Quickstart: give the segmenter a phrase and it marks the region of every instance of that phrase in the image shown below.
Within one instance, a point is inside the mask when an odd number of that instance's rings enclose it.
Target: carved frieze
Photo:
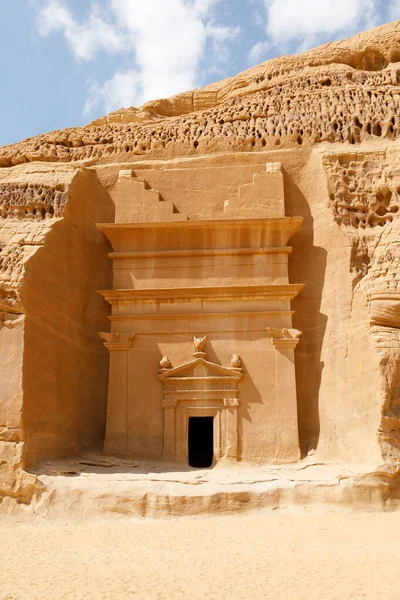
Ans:
[[[215,383],[209,378],[204,377],[204,381],[198,380],[186,379],[184,383],[179,385],[166,383],[165,386],[165,393],[176,392],[201,391],[228,391],[236,389],[236,385],[232,383],[219,382]]]

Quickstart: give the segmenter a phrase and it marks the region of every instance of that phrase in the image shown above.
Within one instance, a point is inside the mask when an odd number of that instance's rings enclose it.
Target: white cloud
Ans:
[[[133,70],[129,70],[125,72],[117,72],[111,79],[104,83],[92,82],[89,86],[89,93],[84,108],[84,114],[91,114],[93,110],[101,102],[104,106],[108,113],[116,108],[126,107],[131,105],[133,100],[137,95],[137,91],[140,84],[140,79],[137,73]]]
[[[211,40],[214,54],[217,62],[223,63],[228,61],[229,55],[229,43],[239,35],[240,31],[240,27],[238,26],[232,27],[222,26],[215,23],[215,21],[210,21],[206,26],[206,35]]]
[[[57,31],[63,33],[76,59],[92,60],[100,50],[110,53],[131,51],[131,66],[115,73],[111,79],[105,82],[92,82],[89,87],[89,93],[84,110],[88,115],[103,104],[108,111],[131,105],[140,105],[146,101],[183,92],[196,86],[200,64],[209,41],[217,64],[227,60],[227,46],[239,33],[239,27],[227,27],[211,18],[213,7],[220,0],[106,0],[106,7],[114,19],[106,21],[97,4],[93,4],[89,19],[83,23],[77,23],[68,8],[66,0],[47,0],[47,4],[40,12],[38,21],[39,31],[43,36]]]
[[[255,10],[253,14],[253,19],[255,26],[260,27],[262,27],[264,23],[263,15],[262,14],[259,10]]]
[[[78,20],[69,7],[69,0],[40,0],[41,8],[38,13],[38,30],[43,37],[56,33],[63,35],[71,51],[77,60],[91,61],[102,53],[124,55],[123,62],[108,81],[91,80],[88,87],[89,93],[85,106],[85,114],[90,115],[103,109],[110,111],[133,105],[138,106],[149,100],[170,96],[198,86],[203,75],[223,77],[226,73],[226,64],[231,55],[232,41],[238,38],[241,31],[239,26],[228,26],[216,16],[215,8],[221,0],[92,0],[87,18]],[[374,26],[385,16],[394,19],[400,17],[400,0],[246,0],[249,23],[244,24],[245,29],[251,22],[265,31],[264,39],[254,40],[248,54],[248,62],[253,65],[266,59],[267,52],[282,53],[305,50],[326,41],[337,39]]]
[[[46,36],[54,32],[59,32],[63,33],[69,46],[76,58],[88,61],[94,58],[98,51],[103,50],[109,53],[116,53],[121,51],[126,48],[127,41],[122,34],[104,20],[97,2],[92,4],[90,14],[86,23],[82,24],[77,23],[68,9],[63,3],[58,0],[49,0],[47,3],[40,11],[37,19],[39,32],[42,36]]]
[[[296,41],[301,43],[300,50],[317,43],[326,36],[334,36],[339,33],[350,34],[359,29],[373,27],[377,20],[377,6],[375,0],[264,0],[266,12],[266,31],[268,39],[277,46],[284,48],[289,44]]]
[[[400,0],[391,0],[388,4],[388,19],[391,20],[395,20],[400,19]]]
[[[194,12],[201,16],[207,15],[216,3],[219,0],[194,0],[193,5]]]
[[[135,102],[140,104],[146,100],[169,96],[176,93],[194,86],[197,67],[205,49],[206,39],[205,25],[195,9],[180,0],[148,0],[144,2],[134,3],[130,0],[111,0],[111,4],[120,23],[126,27],[135,41],[135,52],[140,85],[135,98]]]
[[[265,56],[269,49],[270,49],[271,45],[268,41],[264,42],[260,41],[253,45],[248,55],[248,59],[251,64],[253,64],[261,60]]]

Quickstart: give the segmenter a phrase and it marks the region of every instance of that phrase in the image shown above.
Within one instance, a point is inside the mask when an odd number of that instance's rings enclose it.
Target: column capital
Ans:
[[[178,401],[177,398],[164,397],[162,401],[162,406],[164,409],[168,409],[175,408],[177,404]]]
[[[276,350],[281,350],[292,349],[294,350],[298,343],[299,339],[302,334],[301,330],[282,328],[283,329],[275,328],[271,328],[269,327],[266,329],[267,333],[267,337],[271,338],[272,343]]]
[[[104,346],[111,351],[127,351],[131,349],[135,333],[105,332],[100,332],[99,335],[104,341]]]
[[[238,398],[225,398],[224,400],[223,398],[223,403],[226,408],[234,408],[239,406],[240,402]]]

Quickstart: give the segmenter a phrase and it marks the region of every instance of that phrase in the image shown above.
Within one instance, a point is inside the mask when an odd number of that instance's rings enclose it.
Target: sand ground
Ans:
[[[66,599],[95,600],[154,599],[282,599],[289,600],[400,599],[400,513],[312,514],[296,514],[263,511],[243,515],[158,519],[97,520],[65,523],[46,521],[29,524],[13,524],[4,521],[0,526],[0,600],[61,600]]]

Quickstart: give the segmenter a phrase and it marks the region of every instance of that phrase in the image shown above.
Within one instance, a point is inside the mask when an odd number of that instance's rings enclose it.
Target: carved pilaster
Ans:
[[[236,397],[232,398],[227,398],[223,399],[223,403],[226,410],[226,457],[234,460],[238,460],[238,413],[239,399]]]
[[[104,451],[109,454],[117,454],[121,455],[127,453],[127,425],[128,385],[129,351],[133,344],[134,333],[105,333],[101,332],[100,336],[104,341],[105,347],[110,351],[109,368],[109,378],[106,432],[104,447]]]
[[[163,458],[166,460],[173,460],[175,457],[175,408],[177,404],[177,398],[164,397],[162,403],[164,410],[164,423]]]
[[[276,387],[277,409],[277,444],[276,455],[278,459],[287,460],[296,460],[300,458],[300,453],[298,427],[297,400],[294,355],[294,350],[298,343],[302,332],[296,329],[284,329],[267,328],[267,336],[271,338],[272,343],[275,349],[276,367]]]

